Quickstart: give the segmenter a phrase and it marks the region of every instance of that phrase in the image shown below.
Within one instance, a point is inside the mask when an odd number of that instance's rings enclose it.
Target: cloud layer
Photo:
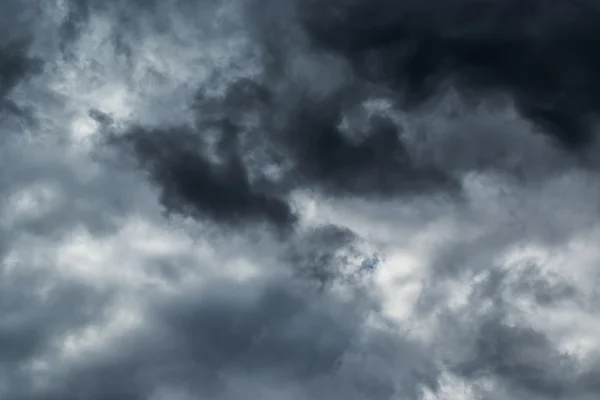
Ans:
[[[597,76],[600,9],[591,1],[419,1],[174,0],[165,2],[66,0],[48,2],[4,1],[0,27],[0,397],[11,400],[222,399],[466,399],[597,399],[600,393],[595,377],[600,373],[597,301],[600,180],[596,161],[600,82]]]

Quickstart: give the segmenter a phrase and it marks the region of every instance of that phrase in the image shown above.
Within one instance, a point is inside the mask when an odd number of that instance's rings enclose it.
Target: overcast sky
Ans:
[[[46,0],[0,0],[0,400],[593,400],[600,398],[600,267],[600,170],[598,136],[600,99],[600,7],[594,0]]]

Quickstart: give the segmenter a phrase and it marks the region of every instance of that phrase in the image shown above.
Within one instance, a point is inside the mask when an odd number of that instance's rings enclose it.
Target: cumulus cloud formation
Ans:
[[[65,0],[45,2],[3,1],[0,23],[0,398],[9,400],[310,399],[428,400],[595,399],[600,395],[600,322],[597,311],[600,176],[596,159],[600,85],[598,56],[600,9],[592,1],[511,1],[216,0],[128,1]]]

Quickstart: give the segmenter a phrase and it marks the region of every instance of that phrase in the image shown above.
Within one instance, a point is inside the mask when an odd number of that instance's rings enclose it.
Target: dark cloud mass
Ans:
[[[229,0],[119,1],[74,0],[45,3],[7,0],[0,7],[0,400],[232,400],[247,399],[454,400],[597,399],[600,347],[597,305],[599,213],[597,119],[600,108],[600,9],[593,1],[433,0]]]
[[[126,139],[131,139],[134,145],[134,150],[140,158],[142,165],[146,165],[152,177],[158,184],[163,192],[163,200],[166,207],[175,209],[184,213],[205,212],[220,222],[233,221],[237,222],[250,217],[257,221],[264,220],[280,225],[291,224],[295,218],[289,205],[283,200],[277,197],[253,188],[243,164],[236,153],[235,144],[225,143],[236,139],[222,138],[218,146],[223,148],[224,158],[223,165],[216,165],[198,155],[201,146],[194,134],[187,132],[185,128],[172,128],[166,131],[151,131],[133,130],[128,132]]]
[[[599,107],[595,99],[599,84],[596,73],[600,60],[592,49],[597,47],[600,37],[595,27],[600,11],[594,3],[586,1],[567,2],[461,1],[450,5],[443,2],[396,2],[383,0],[372,2],[327,2],[327,6],[306,8],[306,21],[311,37],[317,45],[339,52],[349,59],[356,70],[367,79],[384,82],[395,88],[409,107],[435,95],[442,85],[455,84],[469,96],[482,96],[496,91],[509,93],[520,112],[565,146],[579,148],[590,144],[593,139],[592,122]]]
[[[20,107],[11,100],[9,96],[11,91],[17,86],[19,82],[38,72],[42,69],[43,64],[41,60],[28,55],[29,42],[24,39],[15,39],[5,43],[0,42],[0,112],[5,113],[17,114],[18,115],[23,113]]]

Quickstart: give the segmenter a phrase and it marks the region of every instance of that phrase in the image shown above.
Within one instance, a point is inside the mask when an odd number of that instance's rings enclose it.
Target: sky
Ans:
[[[0,9],[0,399],[13,400],[588,400],[600,398],[600,320],[598,310],[600,274],[600,147],[598,141],[600,106],[600,5],[591,0],[111,0],[1,0]]]

